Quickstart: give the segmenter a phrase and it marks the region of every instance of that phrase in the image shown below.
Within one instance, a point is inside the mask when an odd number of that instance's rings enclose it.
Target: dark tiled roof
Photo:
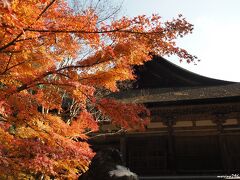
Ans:
[[[115,98],[123,102],[130,103],[143,103],[164,102],[168,102],[175,101],[203,99],[220,98],[235,97],[239,97],[240,95],[240,83],[233,83],[231,84],[221,85],[217,86],[195,87],[173,88],[166,88],[144,89],[134,89],[122,92],[117,93],[110,96],[111,97]]]
[[[227,98],[240,97],[240,83],[238,83],[227,81],[219,80],[202,76],[189,71],[182,68],[174,64],[159,56],[155,56],[152,61],[147,62],[142,66],[134,67],[136,68],[137,82],[137,86],[135,89],[131,89],[117,93],[112,94],[109,96],[119,100],[123,102],[130,103],[155,103],[185,101],[195,100]]]

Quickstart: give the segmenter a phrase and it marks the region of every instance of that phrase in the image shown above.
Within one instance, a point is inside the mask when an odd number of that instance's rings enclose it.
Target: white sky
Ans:
[[[122,15],[135,16],[145,14],[150,16],[153,13],[158,13],[164,20],[174,18],[172,17],[177,17],[178,14],[182,14],[188,21],[194,25],[194,29],[193,34],[189,35],[178,41],[179,46],[186,49],[192,54],[197,56],[201,61],[196,65],[184,63],[180,63],[177,59],[173,57],[167,58],[187,69],[196,73],[213,78],[240,82],[240,55],[239,57],[240,49],[240,0],[124,0]]]

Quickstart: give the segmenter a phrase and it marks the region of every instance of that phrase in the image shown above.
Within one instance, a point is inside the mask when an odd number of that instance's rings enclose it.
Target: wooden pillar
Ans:
[[[122,135],[120,138],[120,151],[122,155],[123,163],[123,165],[127,166],[126,165],[126,154],[127,156],[126,151],[126,139],[125,135]]]
[[[165,117],[164,124],[167,126],[168,130],[168,168],[172,174],[175,174],[176,172],[176,163],[175,148],[174,141],[173,130],[174,132],[173,126],[175,123],[175,119],[172,117],[167,117],[166,119]]]
[[[219,145],[220,147],[221,159],[224,171],[227,173],[229,173],[231,160],[230,159],[228,155],[228,151],[226,145],[226,140],[224,134],[224,129],[223,125],[227,118],[228,117],[224,114],[216,114],[214,122],[217,126],[218,136]]]
[[[240,114],[238,114],[237,117],[238,126],[240,127]]]

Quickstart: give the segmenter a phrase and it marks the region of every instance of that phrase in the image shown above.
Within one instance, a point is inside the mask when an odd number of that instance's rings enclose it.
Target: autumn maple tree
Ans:
[[[22,179],[42,177],[47,178],[53,177],[60,178],[77,179],[86,169],[94,153],[87,142],[90,133],[98,131],[98,121],[88,108],[89,104],[102,113],[102,115],[108,117],[112,123],[127,130],[143,128],[147,120],[140,115],[148,112],[142,105],[123,104],[119,102],[99,96],[95,96],[96,89],[107,89],[114,92],[118,90],[116,83],[125,80],[134,79],[132,65],[140,65],[151,59],[153,54],[162,56],[176,54],[179,58],[189,62],[194,61],[195,57],[191,55],[185,50],[175,46],[175,39],[192,32],[192,26],[181,16],[166,22],[162,22],[161,17],[155,14],[150,17],[140,16],[133,18],[124,17],[116,19],[112,18],[113,13],[103,15],[99,8],[102,1],[97,1],[81,8],[77,1],[51,0],[0,0],[0,165],[0,178],[15,178]],[[77,103],[77,110],[74,116],[67,117],[60,115],[64,112],[63,101],[67,98]],[[100,7],[104,7],[105,0]]]

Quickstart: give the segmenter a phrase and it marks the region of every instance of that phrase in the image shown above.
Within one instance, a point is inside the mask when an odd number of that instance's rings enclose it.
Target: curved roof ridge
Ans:
[[[142,66],[137,66],[136,65],[135,70],[137,77],[137,79],[136,86],[141,89],[144,88],[156,88],[179,87],[188,87],[188,86],[192,87],[197,86],[197,87],[202,86],[209,86],[222,85],[226,84],[237,83],[236,82],[221,80],[208,77],[192,72],[177,65],[169,61],[162,57],[158,56],[154,56],[152,60],[147,62]]]

